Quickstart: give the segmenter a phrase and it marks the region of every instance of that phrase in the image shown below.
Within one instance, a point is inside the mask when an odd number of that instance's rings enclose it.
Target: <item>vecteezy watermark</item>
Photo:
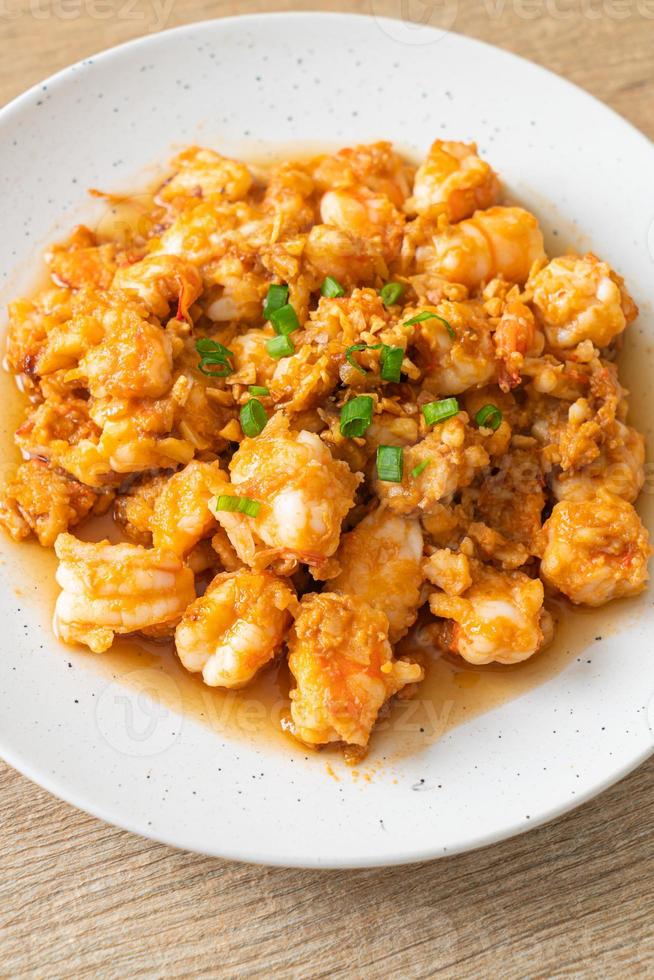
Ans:
[[[404,699],[400,698],[396,699],[389,714],[376,723],[374,732],[390,731],[397,735],[422,735],[425,742],[435,741],[441,737],[447,729],[450,716],[455,703],[450,699],[438,704],[428,698],[413,697]]]
[[[291,729],[289,701],[283,697],[267,703],[255,697],[247,697],[244,691],[215,691],[209,688],[200,692],[204,720],[216,734],[230,730],[249,735],[257,735],[272,728],[287,731]],[[390,731],[396,734],[421,735],[425,740],[432,741],[440,737],[447,729],[454,702],[449,700],[437,705],[430,699],[415,697],[394,700],[391,711],[379,718],[374,727],[374,732]]]
[[[182,699],[180,689],[174,679],[153,668],[143,668],[131,672],[119,679],[108,684],[99,696],[96,706],[96,721],[98,729],[104,739],[117,752],[132,757],[147,757],[161,754],[173,746],[179,737],[182,725]]]
[[[458,0],[394,0],[390,6],[386,0],[370,0],[370,10],[382,32],[395,41],[404,45],[415,46],[431,44],[448,34],[455,24],[459,8]]]
[[[505,17],[529,21],[541,19],[566,22],[575,19],[593,22],[601,20],[619,21],[636,17],[654,21],[654,0],[480,0],[477,10],[478,19],[486,18],[490,21],[498,21]],[[433,44],[454,29],[459,10],[458,0],[391,0],[370,0],[370,9],[383,33],[399,43],[411,46]]]
[[[167,26],[176,0],[0,0],[0,20],[12,20],[22,17],[31,17],[37,20],[54,20],[72,21],[82,18],[101,21],[114,20],[132,22],[139,24],[148,31],[159,31]]]
[[[99,242],[108,241],[127,247],[136,241],[145,240],[151,237],[155,229],[155,222],[152,195],[136,194],[125,196],[113,194],[104,195],[95,189],[92,194],[103,202],[105,209],[93,227]]]
[[[524,20],[546,19],[566,21],[576,18],[592,21],[604,19],[615,20],[622,20],[632,17],[639,17],[647,19],[654,19],[654,0],[482,0],[479,10],[492,20],[499,20],[507,13]]]

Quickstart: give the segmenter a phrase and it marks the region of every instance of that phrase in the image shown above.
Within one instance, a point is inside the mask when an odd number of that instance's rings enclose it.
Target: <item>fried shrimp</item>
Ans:
[[[241,163],[222,156],[211,150],[198,147],[191,147],[179,154],[172,162],[176,173],[160,188],[159,195],[163,201],[175,202],[185,198],[196,198],[238,201],[246,196],[252,184],[252,177],[247,167]]]
[[[364,144],[341,149],[336,154],[319,157],[310,167],[316,187],[323,192],[332,188],[366,188],[374,193],[386,195],[397,207],[401,207],[409,194],[414,170],[393,148],[390,142],[383,141],[370,144]]]
[[[169,316],[171,304],[175,307],[173,311],[180,319],[186,318],[190,307],[202,292],[202,279],[197,270],[192,264],[175,255],[153,254],[132,265],[118,269],[113,279],[112,288],[137,295],[155,316],[162,318]]]
[[[552,491],[557,500],[593,500],[602,488],[632,503],[636,500],[645,482],[645,441],[643,435],[632,427],[617,421],[605,429],[605,441],[598,455],[585,465],[562,472],[554,473],[551,478]]]
[[[326,193],[321,200],[320,209],[321,219],[325,224],[334,226],[356,238],[373,243],[388,264],[399,256],[404,222],[403,215],[394,206],[385,195],[376,195],[362,187],[356,192],[349,190],[333,190]]]
[[[564,594],[575,603],[591,606],[600,606],[614,599],[638,594],[644,588],[648,578],[647,563],[651,553],[647,532],[632,505],[605,490],[600,490],[595,498],[590,500],[568,500],[557,503],[542,530],[542,550],[541,575],[547,583]]]
[[[76,289],[88,286],[105,289],[110,286],[116,269],[117,247],[114,243],[99,243],[94,233],[80,224],[66,242],[55,246],[46,254],[45,258],[51,272],[52,277],[57,284]]]
[[[353,531],[343,535],[336,559],[340,569],[339,575],[329,581],[329,588],[334,593],[359,596],[367,601],[372,608],[382,610],[389,619],[389,639],[393,644],[404,635],[416,619],[420,601],[420,589],[423,579],[421,566],[423,539],[419,521],[390,513],[381,508],[362,520]]]
[[[203,596],[190,604],[176,630],[175,639],[178,656],[188,670],[201,673],[207,685],[234,688],[245,685],[280,649],[297,603],[294,593],[286,581],[266,571],[256,572],[243,570],[217,575]]]
[[[606,264],[590,253],[582,257],[570,255],[555,258],[528,281],[527,286],[537,315],[543,324],[549,342],[553,347],[569,348],[589,339],[597,347],[604,347],[636,318],[638,310],[625,288],[623,280]]]
[[[90,488],[64,473],[51,468],[42,460],[30,459],[19,466],[14,478],[9,482],[0,496],[0,521],[15,540],[22,540],[34,533],[43,547],[51,547],[60,533],[79,523],[92,511],[99,513],[110,505],[112,497],[108,494],[100,496]]]
[[[217,523],[209,508],[210,500],[228,484],[228,478],[217,462],[211,463],[192,461],[166,481],[155,501],[149,524],[154,547],[171,552],[181,557],[187,555],[198,542],[217,528]]]
[[[147,547],[152,545],[152,517],[156,501],[168,481],[162,474],[135,482],[126,492],[119,495],[114,506],[114,518],[128,539],[133,542]]]
[[[497,358],[501,361],[500,386],[505,391],[515,387],[520,383],[522,369],[527,356],[537,356],[542,353],[544,342],[543,334],[537,327],[533,313],[526,305],[518,301],[510,301],[506,305],[493,335],[493,340]]]
[[[462,412],[435,427],[423,440],[405,450],[402,481],[390,482],[377,477],[375,485],[378,496],[393,511],[403,514],[431,513],[439,508],[440,502],[450,499],[454,493],[470,484],[478,471],[489,463],[489,455],[483,444],[484,438],[469,425],[468,416]]]
[[[175,624],[194,597],[193,574],[174,554],[130,544],[111,545],[108,541],[96,543],[81,542],[69,534],[60,534],[54,544],[59,563],[56,579],[62,590],[56,602],[54,617],[54,629],[57,636],[66,643],[83,643],[96,653],[109,649],[116,634],[129,634],[149,628]]]
[[[522,284],[526,281],[533,265],[546,259],[542,236],[535,216],[520,208],[496,206],[484,211],[478,211],[470,218],[442,229],[435,229],[425,235],[423,244],[418,244],[415,253],[416,264],[419,272],[428,272],[441,276],[452,283],[460,283],[473,290],[499,275],[509,281]]]
[[[118,635],[137,633],[174,647],[181,664],[214,688],[267,683],[266,664],[295,679],[280,725],[305,745],[345,744],[348,758],[361,755],[385,706],[402,688],[410,698],[433,657],[442,658],[438,671],[493,663],[493,684],[503,685],[506,667],[542,654],[554,630],[548,603],[596,606],[645,589],[650,543],[635,507],[647,473],[644,436],[630,423],[628,396],[616,356],[638,311],[620,274],[593,254],[547,255],[536,215],[508,201],[496,172],[472,142],[435,139],[424,159],[411,164],[386,140],[253,166],[196,145],[178,152],[156,190],[124,199],[134,222],[116,222],[115,206],[94,232],[80,225],[46,253],[49,281],[36,295],[10,303],[6,365],[17,377],[25,406],[13,439],[20,455],[0,492],[0,525],[16,543],[32,537],[59,557],[55,628],[60,639],[104,652]]]
[[[457,302],[445,301],[433,307],[428,306],[422,307],[419,315],[434,314],[418,323],[411,342],[418,351],[416,363],[424,372],[424,388],[442,396],[458,394],[470,388],[481,387],[490,381],[496,374],[496,354],[493,344],[490,321],[481,303],[472,301]]]
[[[254,564],[259,557],[266,563],[277,556],[288,557],[313,565],[319,565],[332,555],[338,547],[342,520],[354,504],[354,493],[360,480],[345,463],[334,459],[324,442],[315,434],[307,431],[292,432],[284,415],[278,412],[257,438],[244,440],[230,463],[231,486],[225,492],[250,497],[261,505],[256,517],[214,509],[215,516],[225,529],[240,558],[248,564]]]
[[[435,140],[426,159],[417,169],[413,186],[413,194],[405,204],[407,212],[423,213],[434,207],[444,206],[449,219],[453,222],[469,217],[478,209],[488,208],[497,203],[500,195],[500,185],[497,176],[489,165],[478,156],[476,145],[449,141]]]
[[[433,592],[429,599],[430,610],[436,616],[444,619],[449,648],[472,664],[486,664],[494,661],[506,664],[517,663],[530,657],[540,649],[544,640],[542,625],[544,591],[542,583],[518,571],[500,571],[476,562],[469,562],[471,583],[461,590],[456,586],[453,594],[443,591]],[[437,571],[437,580],[447,586],[448,582],[442,568]]]
[[[124,398],[134,397],[155,398],[167,393],[172,381],[172,348],[170,339],[159,325],[142,319],[122,317],[113,327],[112,331],[98,344],[90,349],[80,361],[78,369],[69,373],[68,379],[75,382],[83,380],[91,394],[97,398],[109,397]]]
[[[424,672],[418,664],[394,659],[388,639],[388,620],[384,613],[374,609],[360,597],[324,593],[305,596],[289,637],[289,666],[297,685],[291,692],[291,713],[294,734],[302,741],[314,745],[336,741],[365,746],[380,709],[385,702],[407,684],[421,680]]]
[[[372,242],[334,225],[319,224],[313,226],[308,235],[304,249],[304,256],[308,275],[317,285],[328,276],[351,288],[357,285],[366,285],[374,282],[376,276],[383,277],[387,267],[382,257]]]

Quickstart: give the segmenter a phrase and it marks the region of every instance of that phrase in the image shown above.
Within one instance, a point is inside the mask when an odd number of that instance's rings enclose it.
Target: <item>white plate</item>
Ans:
[[[0,593],[4,640],[0,668],[0,752],[12,765],[62,798],[112,823],[180,847],[228,857],[275,864],[347,867],[407,862],[460,851],[513,835],[570,809],[624,775],[653,751],[648,715],[654,684],[652,595],[583,618],[583,634],[566,633],[563,641],[574,650],[564,670],[522,696],[453,729],[421,750],[393,756],[394,734],[377,738],[371,757],[354,775],[332,756],[310,755],[205,725],[195,717],[171,710],[181,690],[172,679],[163,705],[147,697],[149,669],[123,680],[109,653],[100,658],[59,647],[49,633],[49,568],[32,564],[32,549],[10,546],[3,538]],[[555,250],[589,244],[625,275],[643,313],[628,335],[627,377],[635,390],[634,417],[649,433],[651,404],[643,373],[652,339],[650,225],[654,212],[654,151],[642,135],[588,95],[534,65],[459,35],[409,30],[398,22],[338,15],[282,14],[213,21],[143,38],[75,65],[27,93],[0,113],[2,224],[0,263],[4,301],[34,283],[33,261],[43,246],[82,217],[93,225],[100,212],[83,198],[85,188],[133,189],[153,162],[165,163],[177,145],[195,142],[252,155],[274,142],[293,140],[347,143],[384,138],[424,151],[436,135],[476,140],[516,196],[539,214]]]

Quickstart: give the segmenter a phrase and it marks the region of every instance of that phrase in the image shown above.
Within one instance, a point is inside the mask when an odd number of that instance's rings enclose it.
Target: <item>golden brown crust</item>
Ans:
[[[547,257],[535,215],[503,202],[499,178],[474,145],[438,139],[416,170],[384,140],[256,171],[209,148],[189,147],[174,158],[168,178],[153,193],[118,200],[132,219],[99,221],[96,233],[82,226],[48,252],[49,287],[10,305],[7,360],[30,399],[14,438],[25,459],[0,496],[0,522],[17,541],[34,533],[60,556],[58,622],[62,638],[105,651],[117,632],[176,638],[181,660],[210,684],[238,687],[279,654],[286,639],[296,684],[290,712],[297,737],[313,746],[339,740],[363,749],[381,708],[401,687],[421,678],[421,667],[394,657],[393,646],[411,630],[421,607],[431,611],[440,646],[474,663],[515,663],[539,652],[552,634],[542,583],[578,602],[594,606],[645,587],[649,541],[633,507],[645,478],[644,439],[627,421],[627,401],[613,356],[638,311],[620,275],[594,254]],[[130,544],[82,543],[65,532],[108,505],[115,496],[115,528]],[[355,398],[372,413],[359,434],[341,425]],[[287,319],[263,316],[270,287],[282,287]],[[399,453],[398,474],[379,472],[378,452]],[[289,349],[278,358],[279,330],[291,328]]]
[[[21,464],[0,495],[0,523],[15,540],[22,540],[34,533],[43,547],[52,547],[58,535],[79,523],[96,508],[101,498],[94,490],[80,483],[61,471],[52,468],[44,461],[33,459]],[[106,508],[110,505],[111,496],[106,494],[99,505]]]

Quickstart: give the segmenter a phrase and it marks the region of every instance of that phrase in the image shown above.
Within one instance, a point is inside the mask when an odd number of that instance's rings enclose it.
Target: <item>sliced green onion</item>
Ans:
[[[275,359],[280,359],[291,355],[295,353],[295,347],[289,336],[283,335],[279,335],[267,341],[266,348],[269,355]]]
[[[355,344],[348,347],[345,352],[345,359],[351,366],[364,375],[368,373],[365,368],[364,368],[355,361],[353,357],[354,352],[364,350],[368,348],[368,344]]]
[[[373,398],[367,394],[353,398],[342,407],[340,419],[340,430],[342,435],[348,438],[362,437],[372,422],[373,406]]]
[[[449,335],[452,339],[456,339],[456,331],[449,322],[445,318],[438,316],[440,317],[436,317],[443,322]]]
[[[383,344],[370,345],[362,343],[349,346],[345,352],[345,358],[348,363],[362,374],[368,374],[367,370],[355,361],[353,355],[356,351],[371,350],[381,350],[381,379],[390,382],[399,382],[401,375],[401,366],[404,356],[404,349]]]
[[[404,326],[413,325],[434,318],[440,321],[445,326],[448,333],[453,340],[456,336],[456,333],[454,329],[446,319],[439,315],[430,311],[423,311],[403,323]]]
[[[321,296],[329,298],[338,298],[345,295],[345,291],[341,284],[334,278],[330,276],[326,276],[321,287]]]
[[[385,306],[388,307],[393,305],[398,302],[404,291],[404,287],[402,284],[395,282],[388,282],[380,289],[380,295]]]
[[[402,482],[403,472],[403,451],[402,447],[382,445],[378,447],[376,460],[379,479],[386,482],[391,482],[398,483]]]
[[[204,375],[218,377],[225,377],[233,372],[233,368],[227,359],[235,357],[233,352],[220,343],[207,338],[201,338],[195,342],[195,350],[200,356],[198,368]]]
[[[270,396],[270,391],[268,387],[253,385],[249,385],[248,390],[249,394],[256,396]]]
[[[287,304],[289,291],[288,285],[270,284],[263,306],[263,316],[266,320],[270,319],[270,315],[274,312],[280,309]]]
[[[288,335],[301,327],[295,310],[289,303],[270,313],[269,319],[276,333],[282,335]]]
[[[432,426],[458,414],[459,410],[459,405],[456,398],[452,397],[445,399],[436,401],[425,404],[422,408],[423,415],[428,426]]]
[[[431,318],[435,318],[437,315],[429,311],[422,311],[411,318],[405,321],[404,320],[404,325],[414,325],[421,322]]]
[[[241,426],[245,435],[249,437],[254,437],[260,434],[266,426],[268,419],[266,412],[260,401],[256,398],[252,398],[241,408],[240,415]]]
[[[383,345],[381,359],[381,377],[384,381],[396,383],[400,381],[401,375],[401,367],[404,357],[404,349],[400,347]]]
[[[220,343],[209,338],[200,338],[195,343],[195,350],[202,355],[211,354],[219,354],[222,356],[234,356],[233,352]]]
[[[427,459],[418,464],[411,472],[411,477],[415,478],[419,477],[429,465],[431,460]]]
[[[250,498],[246,497],[227,495],[220,495],[216,497],[213,507],[213,511],[226,511],[243,513],[254,518],[259,514],[261,507],[261,503]]]
[[[202,358],[198,364],[198,368],[205,376],[223,378],[233,373],[233,369],[226,361],[214,359]]]
[[[499,408],[492,404],[487,404],[478,411],[475,417],[475,420],[478,426],[497,430],[502,422],[503,416]]]
[[[352,345],[345,350],[345,360],[353,367],[363,374],[368,374],[367,370],[355,361],[352,355],[355,351],[372,350],[378,350],[384,348],[384,344],[370,345],[363,343]]]

